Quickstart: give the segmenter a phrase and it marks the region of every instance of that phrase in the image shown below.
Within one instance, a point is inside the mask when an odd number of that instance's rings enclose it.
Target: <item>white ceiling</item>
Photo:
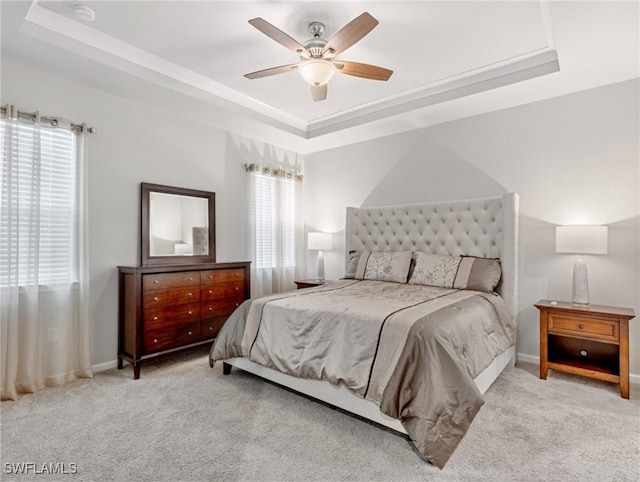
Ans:
[[[639,2],[455,1],[294,2],[140,1],[81,1],[96,11],[96,22],[83,22],[74,15],[75,1],[2,2],[2,58],[146,102],[172,105],[167,89],[183,101],[186,116],[230,113],[225,127],[251,137],[262,138],[303,153],[510,106],[638,77]],[[337,74],[330,82],[327,101],[313,103],[308,87],[296,72],[249,81],[242,74],[297,61],[296,55],[246,23],[250,18],[261,17],[302,43],[309,37],[307,26],[312,20],[325,23],[327,39],[365,10],[379,20],[379,26],[337,58],[382,66],[395,71],[388,83]]]

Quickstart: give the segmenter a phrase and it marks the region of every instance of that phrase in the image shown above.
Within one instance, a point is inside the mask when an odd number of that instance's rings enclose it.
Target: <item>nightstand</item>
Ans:
[[[301,289],[313,287],[321,286],[325,284],[325,280],[313,279],[306,279],[304,280],[297,280],[293,282],[296,284],[297,289]]]
[[[634,309],[608,306],[590,305],[580,306],[565,302],[552,302],[548,300],[542,300],[534,305],[540,310],[540,379],[546,379],[549,368],[560,371],[620,384],[621,397],[629,399],[629,320],[635,317]]]

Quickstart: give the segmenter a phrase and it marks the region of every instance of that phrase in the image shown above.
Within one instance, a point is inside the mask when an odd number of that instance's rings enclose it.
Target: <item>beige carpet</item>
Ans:
[[[99,373],[94,379],[77,381],[1,404],[1,480],[187,481],[284,480],[364,480],[505,481],[509,480],[606,481],[640,480],[640,386],[632,385],[631,400],[622,400],[615,385],[551,372],[548,381],[538,380],[536,365],[522,364],[503,373],[486,394],[486,403],[451,459],[442,471],[421,461],[405,438],[234,369],[230,376],[222,376],[221,364],[210,370],[203,350],[142,368],[142,379],[133,381],[130,368]],[[33,462],[37,467],[50,463],[77,464],[77,475],[7,475],[7,463]]]

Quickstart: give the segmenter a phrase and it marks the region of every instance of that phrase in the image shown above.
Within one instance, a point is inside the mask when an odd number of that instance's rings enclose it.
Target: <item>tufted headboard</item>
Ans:
[[[348,263],[350,251],[419,251],[453,256],[468,255],[501,259],[503,274],[499,289],[510,313],[516,318],[518,307],[517,296],[518,194],[509,193],[502,196],[486,198],[367,208],[348,207],[346,219],[346,259]]]

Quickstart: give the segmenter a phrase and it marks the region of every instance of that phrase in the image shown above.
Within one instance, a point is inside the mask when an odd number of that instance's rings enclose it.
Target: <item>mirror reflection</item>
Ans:
[[[209,225],[208,200],[204,198],[157,192],[150,192],[149,229],[150,256],[182,256],[209,255]]]

